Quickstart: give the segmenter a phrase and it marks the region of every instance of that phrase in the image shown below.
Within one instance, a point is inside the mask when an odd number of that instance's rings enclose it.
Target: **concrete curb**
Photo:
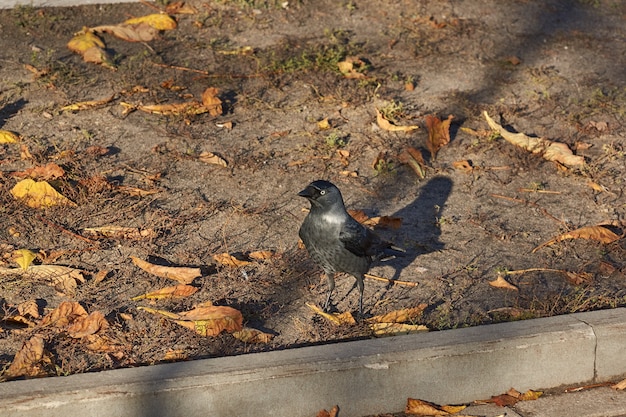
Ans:
[[[359,416],[403,409],[409,396],[441,403],[463,403],[501,393],[512,387],[520,390],[556,387],[560,385],[612,379],[626,373],[626,308],[404,336],[342,343],[195,361],[43,379],[0,383],[0,415],[62,417],[85,415],[112,416],[287,416],[313,416],[320,410],[339,403],[342,417]]]
[[[47,7],[63,7],[83,5],[101,4],[120,3],[131,3],[139,0],[0,0],[0,9],[7,9],[14,8],[18,6]]]

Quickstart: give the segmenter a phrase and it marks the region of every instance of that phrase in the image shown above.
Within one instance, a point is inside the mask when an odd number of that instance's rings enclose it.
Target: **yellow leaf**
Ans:
[[[124,23],[128,25],[134,25],[138,24],[145,23],[154,28],[160,30],[170,30],[175,29],[177,25],[176,21],[169,16],[165,14],[151,14],[143,16],[126,20]]]
[[[376,108],[377,116],[377,122],[378,126],[384,130],[391,131],[398,131],[409,132],[414,130],[419,129],[419,126],[414,125],[408,126],[401,126],[393,125],[389,120],[385,119],[381,112]]]
[[[327,313],[315,305],[308,303],[305,304],[315,312],[315,313],[320,315],[335,325],[341,325],[345,324],[350,325],[355,325],[356,321],[355,320],[350,312],[338,313]]]
[[[441,121],[438,117],[430,115],[426,115],[425,120],[428,132],[428,139],[426,143],[427,147],[430,152],[432,161],[436,159],[436,155],[439,150],[450,142],[450,135],[449,131],[451,122],[453,118],[453,115],[449,115],[445,121]]]
[[[46,181],[37,182],[29,178],[19,181],[11,190],[11,194],[17,199],[22,199],[27,206],[34,208],[44,208],[56,205],[76,206],[76,204],[59,193]]]
[[[205,163],[217,165],[224,167],[227,167],[228,165],[227,161],[211,152],[206,151],[202,152],[201,152],[198,158],[200,161]]]
[[[68,42],[67,46],[71,51],[83,55],[89,48],[96,47],[101,49],[105,49],[105,44],[98,36],[91,32],[88,28],[84,28],[83,30],[77,34]]]
[[[489,285],[493,287],[505,289],[518,291],[518,288],[504,279],[501,275],[498,275],[497,279],[489,282]]]
[[[13,257],[16,263],[25,271],[36,257],[37,255],[33,252],[27,249],[21,249],[14,251]]]
[[[154,275],[178,281],[182,284],[190,284],[196,278],[202,276],[200,268],[178,267],[171,267],[152,264],[135,257],[131,256],[131,258],[134,264],[145,271]]]
[[[95,100],[79,102],[75,103],[62,107],[61,111],[77,111],[91,109],[99,107],[104,105],[110,102],[114,99],[115,95],[110,96],[101,100]]]
[[[131,298],[132,301],[136,301],[142,299],[153,299],[176,298],[182,298],[190,296],[197,292],[198,288],[188,285],[179,285],[167,287]]]
[[[0,130],[0,144],[15,143],[19,141],[19,137],[14,133],[9,131],[4,130]]]
[[[231,333],[234,337],[246,343],[269,343],[273,339],[274,335],[260,331],[255,329],[244,327],[242,330]]]
[[[252,263],[248,261],[238,259],[231,255],[227,253],[223,253],[221,254],[217,254],[213,256],[216,262],[220,263],[222,265],[230,267],[240,267],[248,265]]]
[[[542,396],[543,392],[541,391],[539,391],[529,390],[519,396],[520,400],[525,401],[535,400]]]
[[[582,239],[595,240],[605,244],[611,243],[617,240],[621,237],[606,227],[601,225],[591,226],[584,227],[559,235],[552,239],[541,244],[532,251],[533,253],[543,247],[548,246],[561,241],[571,239]]]
[[[584,165],[584,157],[574,155],[566,144],[554,142],[543,138],[531,137],[523,133],[512,133],[505,129],[490,118],[485,110],[483,114],[489,126],[500,134],[507,141],[528,151],[535,154],[541,154],[546,160],[558,162],[564,165],[576,167]]]
[[[409,334],[421,332],[428,332],[429,330],[427,326],[421,325],[417,325],[402,323],[374,323],[370,325],[370,326],[375,336],[379,337],[384,336],[389,336],[401,334]]]
[[[16,354],[11,364],[4,374],[5,376],[13,378],[21,376],[36,376],[43,373],[38,364],[43,359],[44,347],[44,342],[42,337],[38,336],[33,336],[32,338],[25,342],[21,349]]]
[[[215,336],[224,331],[231,333],[242,329],[243,317],[240,311],[230,307],[224,306],[210,306],[206,307],[199,307],[189,311],[180,313],[174,313],[163,310],[159,310],[143,307],[138,307],[139,310],[143,310],[155,314],[160,314],[173,319],[173,321],[180,325],[190,329],[203,336]]]
[[[320,130],[326,130],[331,128],[330,124],[328,120],[328,118],[324,118],[324,119],[317,122],[317,125]]]
[[[371,323],[401,323],[409,321],[414,321],[416,318],[420,317],[427,306],[427,304],[423,303],[416,307],[410,308],[401,309],[390,312],[383,315],[379,315],[369,318],[367,321]]]

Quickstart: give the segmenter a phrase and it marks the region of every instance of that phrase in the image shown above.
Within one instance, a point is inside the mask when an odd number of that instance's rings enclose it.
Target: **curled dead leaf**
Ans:
[[[422,315],[423,311],[427,308],[427,304],[423,303],[415,307],[401,309],[392,311],[388,313],[381,315],[374,316],[368,319],[367,322],[374,323],[403,323],[409,321],[413,321]]]
[[[154,299],[177,298],[183,298],[188,297],[194,294],[198,291],[198,288],[188,285],[184,285],[180,285],[172,286],[163,288],[155,291],[144,294],[131,298],[132,301],[136,301],[142,299]]]
[[[414,130],[419,129],[419,126],[415,125],[405,126],[400,126],[392,124],[389,120],[385,119],[382,113],[376,108],[377,118],[377,123],[380,128],[384,130],[395,132],[399,131],[402,132],[410,132]]]
[[[407,404],[405,409],[405,413],[413,415],[424,416],[446,416],[460,412],[467,407],[464,405],[457,406],[441,405],[418,399],[408,398]]]
[[[270,343],[274,336],[273,334],[263,332],[259,330],[245,327],[241,330],[232,333],[233,336],[239,340],[245,343]]]
[[[11,190],[11,193],[16,199],[21,200],[28,206],[32,208],[47,208],[55,205],[70,206],[75,207],[76,204],[55,190],[48,182],[44,181],[37,182],[29,178],[27,178],[18,182]]]
[[[541,154],[547,160],[557,162],[570,167],[579,167],[584,165],[584,157],[574,155],[567,145],[563,143],[554,142],[543,138],[531,137],[523,133],[512,133],[505,129],[490,118],[486,111],[482,113],[491,128],[499,133],[505,140],[530,152],[536,154]]]
[[[40,178],[44,180],[56,179],[65,176],[65,171],[60,166],[55,163],[51,162],[43,166],[38,166],[21,171],[13,172],[11,176],[18,177],[23,177]]]
[[[442,121],[437,117],[432,115],[428,115],[425,117],[425,121],[428,132],[428,139],[426,143],[428,149],[431,155],[431,160],[436,160],[436,155],[441,148],[450,142],[450,133],[449,131],[451,122],[454,116],[450,114],[446,120]]]
[[[399,335],[404,334],[411,334],[421,332],[428,332],[429,330],[427,326],[423,325],[419,325],[403,323],[373,323],[369,325],[373,332],[374,336],[378,337]]]
[[[144,23],[158,30],[172,30],[176,28],[177,24],[175,20],[166,14],[159,13],[155,13],[126,20],[123,24],[130,25],[135,25]]]
[[[228,165],[227,161],[219,156],[211,152],[205,151],[201,152],[198,158],[200,161],[205,163],[217,165],[224,167],[227,167]]]
[[[43,358],[44,350],[44,339],[40,336],[36,335],[25,342],[21,348],[16,354],[10,365],[4,374],[5,377],[13,378],[23,376],[28,376],[32,377],[42,375],[42,370],[39,364]]]
[[[350,312],[336,313],[327,313],[314,304],[306,303],[307,306],[312,309],[315,313],[320,315],[335,325],[355,325],[356,321]]]
[[[143,310],[155,314],[160,314],[172,319],[178,324],[190,329],[203,336],[216,336],[223,331],[231,333],[242,329],[243,319],[241,312],[233,308],[225,306],[209,306],[207,307],[199,307],[189,311],[180,313],[174,313],[163,310],[159,310],[143,307],[138,307],[139,310]]]
[[[202,103],[209,113],[210,115],[215,116],[221,115],[223,112],[222,105],[222,101],[217,96],[219,92],[219,89],[213,87],[209,87],[203,92],[202,97]]]
[[[64,328],[82,317],[87,317],[88,315],[87,311],[77,302],[62,302],[59,306],[46,315],[38,325],[42,327],[47,327]]]
[[[408,147],[400,154],[399,158],[400,162],[404,164],[408,164],[418,176],[422,179],[424,179],[426,174],[425,173],[426,164],[423,158],[421,151],[412,147]]]
[[[489,282],[489,285],[493,287],[517,291],[519,290],[516,286],[508,282],[503,276],[499,275],[498,275],[497,279]]]
[[[200,268],[178,267],[171,267],[153,264],[142,260],[138,258],[131,256],[131,259],[135,265],[147,272],[157,276],[174,280],[179,282],[182,284],[191,284],[195,278],[202,276]]]
[[[226,253],[219,254],[213,255],[214,260],[222,265],[229,267],[236,267],[236,268],[245,266],[251,264],[252,262],[244,260],[239,259],[234,256]]]
[[[98,311],[95,311],[87,316],[83,316],[79,317],[68,326],[66,330],[69,336],[76,339],[95,334],[101,330],[107,329],[109,325],[106,319],[102,313]]]
[[[156,237],[156,232],[152,229],[142,229],[131,227],[126,227],[111,225],[106,226],[89,228],[83,228],[83,233],[93,238],[125,239],[132,240],[139,240],[152,238]]]
[[[594,240],[604,244],[608,244],[620,239],[622,237],[614,232],[605,225],[597,225],[595,226],[587,226],[559,235],[552,239],[543,243],[532,250],[533,253],[542,248],[568,239],[581,239]]]

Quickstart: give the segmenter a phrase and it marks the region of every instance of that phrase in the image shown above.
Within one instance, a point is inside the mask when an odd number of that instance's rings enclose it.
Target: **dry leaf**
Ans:
[[[377,116],[377,123],[380,128],[384,130],[396,132],[395,131],[409,132],[414,130],[419,129],[419,126],[414,125],[408,126],[401,126],[393,125],[389,120],[385,119],[381,112],[376,108]]]
[[[19,139],[18,135],[17,135],[12,132],[4,130],[0,130],[0,144],[14,143],[18,143]]]
[[[174,280],[179,282],[182,284],[191,284],[195,278],[202,276],[200,268],[178,267],[171,267],[152,264],[135,257],[130,257],[135,265],[147,272],[157,276]]]
[[[178,361],[185,360],[188,358],[188,354],[182,349],[177,349],[173,350],[168,350],[163,357],[162,360],[167,361]]]
[[[327,313],[315,305],[308,303],[305,304],[315,312],[315,313],[320,315],[331,322],[332,324],[337,325],[341,325],[345,324],[350,325],[355,325],[356,321],[350,312],[338,313]]]
[[[275,252],[271,251],[253,251],[248,254],[248,257],[257,261],[262,261],[267,260],[273,257]]]
[[[505,279],[500,275],[498,275],[497,279],[489,282],[489,285],[493,287],[506,289],[518,291],[518,289],[515,285],[511,284]]]
[[[458,170],[464,171],[464,172],[469,174],[469,173],[473,172],[474,168],[471,161],[467,160],[459,160],[461,161],[457,161],[453,162],[453,167]]]
[[[90,228],[84,228],[83,232],[92,238],[126,239],[133,240],[138,240],[151,238],[155,238],[156,234],[153,229],[143,229],[110,225],[109,226],[105,226]]]
[[[216,336],[223,331],[232,332],[238,331],[242,329],[243,317],[240,311],[233,308],[224,306],[211,306],[207,307],[199,307],[189,311],[181,313],[175,313],[143,307],[138,307],[139,310],[143,310],[155,314],[160,314],[172,319],[178,324],[190,329],[203,336]]]
[[[337,417],[338,415],[339,409],[338,405],[336,405],[331,408],[330,412],[324,409],[318,412],[316,417]]]
[[[115,69],[111,56],[106,52],[104,42],[88,28],[84,27],[82,31],[77,34],[68,42],[67,47],[73,52],[82,55],[84,61],[93,63],[100,64],[111,69]]]
[[[428,139],[426,143],[428,149],[431,155],[431,160],[436,160],[436,155],[441,148],[450,142],[450,135],[449,131],[451,122],[454,117],[453,115],[449,115],[445,121],[441,121],[437,116],[427,115],[425,118],[426,125],[428,130]]]
[[[331,128],[328,118],[324,118],[324,119],[317,122],[317,125],[320,130],[326,130]]]
[[[606,227],[601,225],[589,226],[580,228],[557,236],[549,241],[545,242],[533,249],[533,253],[542,248],[564,240],[573,239],[582,239],[595,240],[604,244],[609,244],[621,238],[621,237]]]
[[[75,319],[66,329],[69,336],[76,339],[95,334],[96,333],[101,330],[107,329],[109,325],[106,319],[102,313],[98,311],[95,311],[87,316],[82,316]]]
[[[202,102],[204,106],[207,110],[212,116],[220,116],[223,112],[222,106],[222,102],[217,96],[219,90],[213,87],[209,87],[203,92],[202,97]]]
[[[136,301],[142,299],[153,299],[176,298],[184,298],[190,296],[194,294],[198,291],[198,288],[188,285],[184,285],[180,285],[167,287],[131,298],[132,301]]]
[[[367,63],[361,59],[357,57],[348,57],[343,61],[337,63],[339,70],[345,78],[352,79],[363,79],[367,78],[364,72],[367,67]]]
[[[61,111],[78,111],[96,108],[100,107],[110,102],[114,99],[115,95],[111,95],[110,97],[99,100],[95,100],[79,102],[75,103],[62,107]]]
[[[427,304],[423,303],[416,307],[410,308],[401,309],[392,311],[388,313],[381,315],[374,316],[368,319],[367,322],[374,323],[403,323],[409,321],[413,321],[422,315],[423,312],[427,306]]]
[[[128,193],[130,196],[143,197],[155,194],[160,192],[160,190],[156,189],[150,190],[146,190],[135,187],[125,186],[117,186],[116,189],[120,191]]]
[[[46,315],[38,325],[42,327],[51,326],[49,327],[63,328],[74,322],[79,318],[88,316],[87,311],[77,302],[62,302],[58,307]]]
[[[574,155],[567,145],[563,143],[553,142],[543,138],[530,137],[522,133],[512,133],[505,129],[490,118],[486,111],[483,114],[491,128],[496,131],[506,140],[511,143],[535,154],[541,154],[546,160],[553,161],[572,167],[578,167],[584,165],[584,157]]]
[[[12,378],[23,376],[37,376],[42,374],[42,370],[38,363],[43,359],[44,347],[44,342],[42,337],[38,336],[33,336],[32,338],[25,342],[21,349],[16,354],[11,364],[3,375]]]
[[[20,249],[13,252],[13,259],[24,271],[28,269],[34,259],[36,258],[37,254],[27,249]]]
[[[373,332],[374,336],[378,337],[399,335],[400,334],[411,334],[421,332],[427,332],[430,330],[424,325],[418,325],[402,323],[374,323],[369,326]]]
[[[199,11],[191,5],[189,5],[181,1],[176,2],[167,4],[165,9],[168,14],[195,14]]]
[[[198,158],[201,162],[217,165],[224,167],[227,167],[228,165],[227,161],[211,152],[205,151],[201,153],[200,154]]]
[[[425,167],[426,165],[422,155],[421,151],[412,147],[408,147],[400,154],[399,159],[401,163],[408,164],[420,178],[425,179]]]
[[[23,177],[40,178],[44,180],[47,180],[59,178],[65,175],[65,171],[61,167],[55,163],[51,162],[43,166],[38,166],[21,171],[13,172],[11,176],[18,177]]]
[[[166,115],[199,115],[208,112],[208,110],[201,102],[191,100],[187,102],[168,104],[142,105],[134,106],[133,107],[142,111],[153,114]],[[121,102],[120,104],[124,106],[133,106]]]
[[[222,265],[230,267],[242,267],[253,263],[248,261],[238,259],[232,255],[225,253],[213,255],[214,260]]]
[[[272,340],[274,336],[273,334],[265,333],[256,329],[245,327],[241,330],[232,333],[233,336],[239,340],[245,343],[268,343]]]
[[[623,380],[611,386],[611,388],[618,390],[625,390],[626,388],[626,379]]]
[[[465,405],[455,406],[443,405],[443,406],[423,400],[408,398],[407,405],[404,413],[421,416],[444,416],[458,413],[467,407]]]
[[[76,289],[79,282],[84,284],[85,280],[81,271],[70,267],[55,265],[30,265],[27,269],[17,268],[0,268],[0,275],[16,274],[28,279],[41,280],[55,287],[56,290],[70,296],[74,295]]]
[[[56,205],[76,206],[76,204],[59,193],[46,181],[37,182],[29,178],[27,178],[18,182],[11,190],[11,194],[17,199],[23,200],[25,204],[32,208],[44,208]]]
[[[158,37],[159,30],[145,23],[140,23],[135,25],[122,24],[116,25],[104,25],[91,28],[92,31],[98,33],[108,33],[120,39],[130,42],[148,42],[153,40]]]
[[[166,14],[152,14],[126,20],[123,24],[130,25],[135,25],[144,23],[158,30],[171,30],[176,29],[177,25],[176,21]]]
[[[96,334],[86,335],[83,339],[86,342],[85,347],[89,350],[95,352],[103,353],[107,353],[119,360],[124,357],[124,352],[125,348],[123,344],[113,339],[106,335]]]
[[[397,229],[401,227],[403,219],[399,217],[380,216],[370,218],[363,222],[364,225],[372,227],[376,227],[393,229]]]
[[[35,319],[40,317],[39,310],[39,306],[35,300],[29,300],[18,304],[17,309],[20,315],[26,316],[27,315]]]

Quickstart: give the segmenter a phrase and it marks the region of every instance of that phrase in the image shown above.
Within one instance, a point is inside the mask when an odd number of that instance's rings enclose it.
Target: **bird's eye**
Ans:
[[[326,194],[326,190],[320,190],[320,195],[325,195]]]

